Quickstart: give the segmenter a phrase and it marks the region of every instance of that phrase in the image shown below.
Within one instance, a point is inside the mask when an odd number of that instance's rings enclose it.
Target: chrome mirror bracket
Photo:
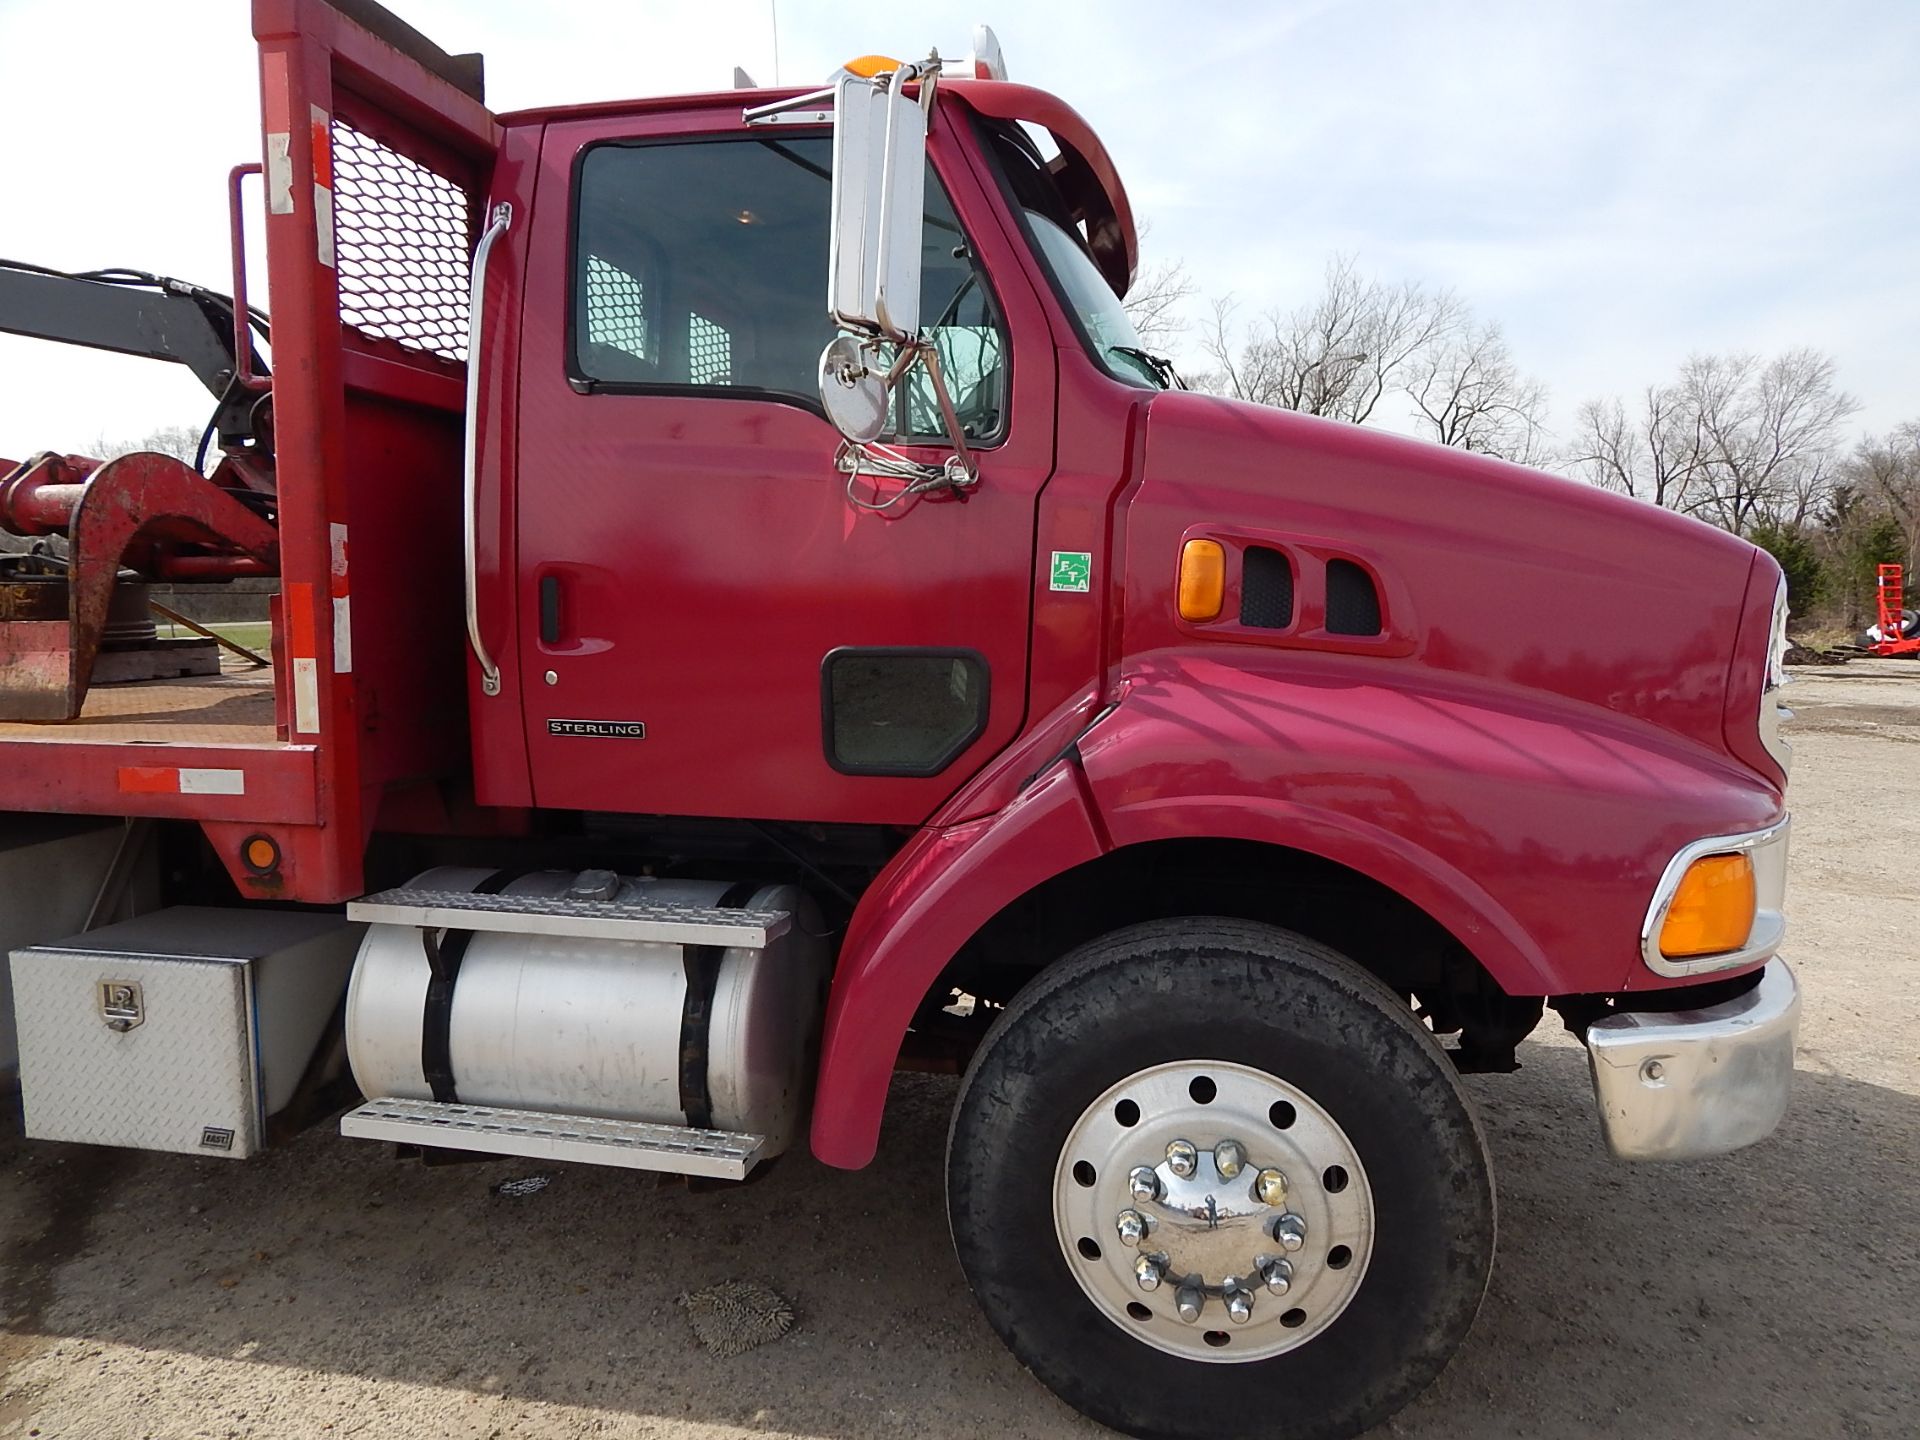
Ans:
[[[977,486],[979,478],[977,458],[969,448],[940,363],[936,345],[924,336],[903,344],[884,377],[876,377],[872,367],[853,364],[852,353],[877,354],[879,339],[841,336],[823,352],[821,383],[824,402],[829,402],[829,416],[844,437],[835,457],[836,468],[848,476],[847,499],[862,510],[888,511],[908,498],[941,490],[963,493]],[[833,394],[833,387],[860,387],[869,393],[875,378],[882,396],[891,396],[916,363],[924,365],[939,407],[947,439],[954,452],[937,465],[920,461],[878,441],[875,426],[841,423],[845,402]],[[904,480],[906,486],[884,501],[865,500],[854,492],[856,483],[862,477]]]

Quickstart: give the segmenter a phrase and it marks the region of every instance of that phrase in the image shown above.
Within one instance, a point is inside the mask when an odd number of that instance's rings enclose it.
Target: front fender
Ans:
[[[1779,795],[1745,768],[1634,721],[1528,693],[1475,691],[1348,657],[1239,655],[1201,651],[1160,653],[1135,666],[1115,706],[1035,782],[997,812],[920,832],[863,895],[842,948],[829,1004],[811,1143],[822,1162],[854,1169],[872,1160],[891,1072],[913,1013],[953,956],[993,916],[1036,886],[1118,847],[1189,838],[1240,839],[1310,853],[1368,876],[1418,906],[1460,941],[1510,995],[1617,992],[1637,966],[1639,924],[1667,859],[1699,836],[1762,828],[1780,817]]]
[[[1078,769],[1061,762],[997,813],[962,824],[923,830],[894,858],[861,899],[842,947],[829,1001],[811,1135],[812,1151],[825,1163],[845,1168],[863,1167],[874,1157],[889,1080],[903,1039],[918,1005],[953,955],[993,916],[1036,885],[1097,856],[1103,849]]]
[[[1116,847],[1196,834],[1256,840],[1308,851],[1368,875],[1420,907],[1463,943],[1509,994],[1552,995],[1622,990],[1637,966],[1639,929],[1662,870],[1678,849],[1702,836],[1762,828],[1782,815],[1779,794],[1743,765],[1643,722],[1543,693],[1489,686],[1368,658],[1243,652],[1214,647],[1157,653],[1138,664],[1113,715],[1078,746],[1102,823]]]

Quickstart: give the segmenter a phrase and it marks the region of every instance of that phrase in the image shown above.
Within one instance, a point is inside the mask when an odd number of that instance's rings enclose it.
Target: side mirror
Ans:
[[[936,53],[921,65],[906,65],[869,77],[843,72],[835,81],[828,291],[828,313],[846,333],[829,343],[820,359],[819,384],[823,409],[844,440],[836,464],[848,475],[849,499],[867,509],[886,510],[907,497],[937,489],[966,490],[977,482],[978,472],[941,373],[937,348],[921,336],[919,315],[928,117],[942,63]],[[926,367],[954,453],[938,465],[925,464],[876,443],[885,429],[891,395],[915,364]],[[856,499],[854,481],[861,476],[890,476],[908,482],[890,500]],[[904,86],[917,79],[922,89],[917,100],[904,95]]]
[[[844,328],[907,343],[918,337],[927,122],[921,103],[902,94],[903,80],[914,78],[916,67],[904,66],[871,78],[843,73],[835,84],[828,306],[830,317]]]
[[[876,366],[872,343],[851,335],[842,335],[830,342],[822,353],[818,379],[820,395],[827,417],[848,443],[864,447],[877,440],[885,428],[889,409],[890,377]]]

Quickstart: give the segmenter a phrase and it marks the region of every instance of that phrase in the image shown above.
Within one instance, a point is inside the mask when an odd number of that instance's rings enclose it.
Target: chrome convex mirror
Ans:
[[[877,440],[885,428],[889,402],[887,377],[869,362],[877,357],[856,335],[841,335],[826,345],[821,357],[819,379],[820,396],[828,419],[851,445],[865,445]]]

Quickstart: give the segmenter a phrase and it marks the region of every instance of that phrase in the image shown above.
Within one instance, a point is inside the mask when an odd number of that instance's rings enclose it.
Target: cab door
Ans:
[[[930,141],[921,313],[940,339],[981,474],[970,494],[898,498],[898,485],[850,478],[834,465],[840,441],[817,402],[817,357],[835,332],[825,315],[831,140],[827,128],[743,125],[737,98],[721,108],[548,125],[523,300],[516,495],[518,664],[534,803],[542,807],[831,822],[919,823],[1020,730],[1025,712],[1037,499],[1052,470],[1054,359],[1045,320],[962,148],[973,141],[939,114]],[[946,452],[929,394],[909,385],[895,407],[901,451],[936,463]]]

